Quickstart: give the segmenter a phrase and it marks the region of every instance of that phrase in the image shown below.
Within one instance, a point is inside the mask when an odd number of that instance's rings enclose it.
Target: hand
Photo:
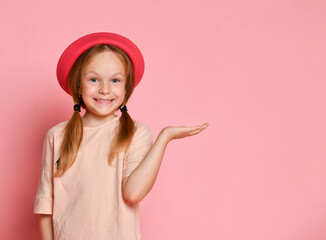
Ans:
[[[205,129],[207,126],[208,128],[208,123],[205,123],[201,125],[188,127],[184,126],[170,126],[163,129],[160,134],[164,135],[166,137],[167,141],[171,141],[170,140],[183,138],[195,135],[199,133]]]

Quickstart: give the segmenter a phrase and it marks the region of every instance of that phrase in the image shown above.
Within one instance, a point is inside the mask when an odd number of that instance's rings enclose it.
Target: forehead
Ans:
[[[125,74],[126,70],[126,66],[121,55],[119,54],[109,50],[105,50],[94,54],[95,55],[91,56],[85,64],[83,70],[84,73],[95,70],[105,72],[109,71],[114,72],[119,71]]]

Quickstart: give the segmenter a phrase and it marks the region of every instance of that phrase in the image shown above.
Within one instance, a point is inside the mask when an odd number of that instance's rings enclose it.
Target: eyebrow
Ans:
[[[125,76],[126,75],[120,72],[113,74],[113,76],[120,75],[122,75],[124,78]],[[95,71],[90,71],[86,73],[86,75],[90,73],[93,73],[97,75],[101,75],[99,74]]]

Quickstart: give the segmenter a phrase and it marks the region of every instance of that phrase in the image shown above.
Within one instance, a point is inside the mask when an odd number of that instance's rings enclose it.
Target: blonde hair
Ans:
[[[81,83],[82,71],[92,57],[101,52],[106,51],[110,51],[116,54],[124,65],[126,74],[125,97],[122,104],[126,104],[134,89],[135,83],[134,69],[132,62],[127,54],[122,50],[116,46],[104,44],[100,44],[90,48],[80,55],[73,65],[69,73],[68,79],[69,89],[75,103],[86,109],[86,107],[82,99],[78,93],[81,87]],[[83,126],[82,119],[78,111],[74,111],[64,130],[64,136],[59,150],[60,154],[60,157],[57,161],[57,170],[53,177],[60,177],[73,165],[83,138]],[[130,145],[135,132],[135,124],[127,111],[123,111],[119,120],[119,125],[111,147],[111,151],[108,157],[108,162],[111,167],[114,157],[121,151],[126,151]]]

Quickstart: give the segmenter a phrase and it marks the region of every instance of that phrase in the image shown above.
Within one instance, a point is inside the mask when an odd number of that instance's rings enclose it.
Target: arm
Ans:
[[[43,240],[53,240],[54,238],[53,232],[52,215],[48,214],[40,214],[40,219],[39,224],[40,228],[41,238]]]
[[[49,130],[46,135],[43,146],[42,159],[42,167],[37,191],[34,203],[34,207],[33,212],[35,214],[39,214],[39,225],[41,237],[42,240],[54,240],[53,231],[52,219],[53,199],[53,181],[52,177],[53,167],[53,135],[51,130]]]
[[[163,157],[168,142],[174,139],[182,138],[190,136],[197,134],[206,128],[209,124],[204,124],[199,126],[189,127],[181,126],[183,127],[167,127],[163,129],[160,133],[152,146],[143,160],[131,174],[123,180],[122,186],[124,198],[130,203],[135,204],[139,202],[149,193],[153,186],[155,182]]]

